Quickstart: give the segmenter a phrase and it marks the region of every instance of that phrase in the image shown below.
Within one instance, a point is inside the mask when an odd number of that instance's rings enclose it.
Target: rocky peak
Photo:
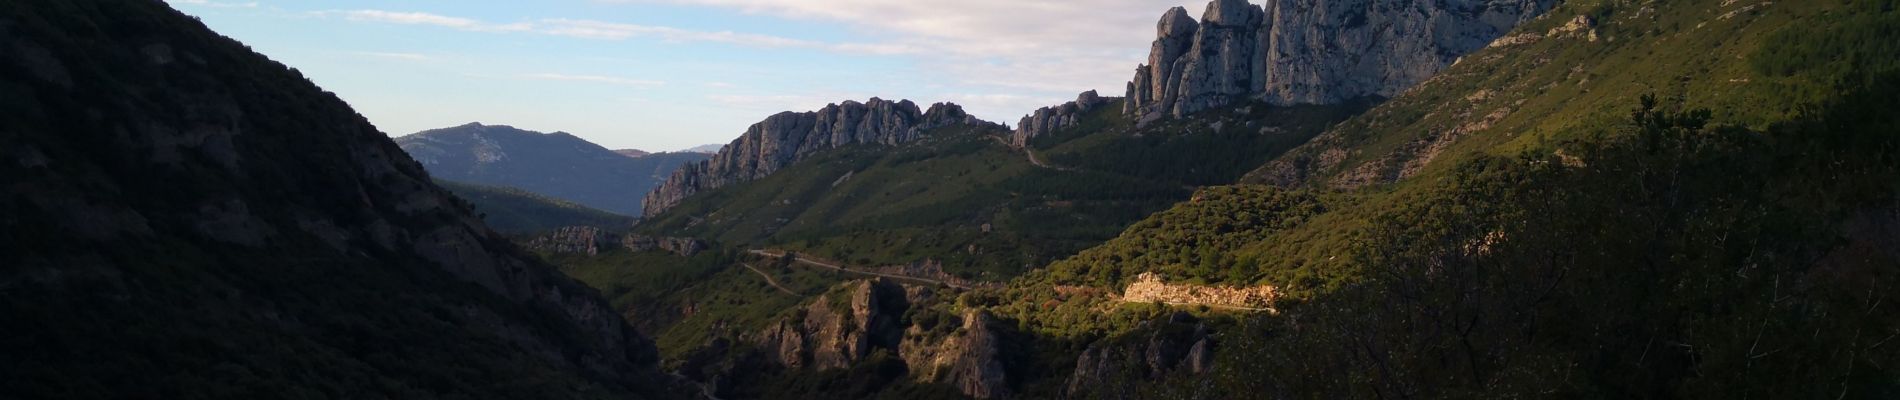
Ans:
[[[762,178],[820,152],[858,144],[896,145],[922,139],[930,130],[960,124],[996,126],[972,117],[955,104],[939,103],[926,112],[909,100],[891,101],[873,98],[865,102],[847,101],[812,112],[786,112],[774,115],[755,125],[709,160],[685,165],[645,198],[643,214],[650,217],[669,209],[695,193]]]
[[[1249,28],[1259,25],[1264,13],[1261,7],[1253,5],[1246,0],[1216,0],[1209,3],[1203,15],[1202,20],[1207,26],[1226,27],[1236,27]]]
[[[1277,105],[1308,104],[1334,104],[1364,97],[1391,97],[1435,74],[1465,54],[1482,48],[1520,23],[1546,12],[1558,0],[1476,0],[1457,2],[1420,2],[1408,0],[1277,0],[1258,7],[1244,0],[1217,0],[1210,3],[1197,24],[1178,6],[1163,15],[1148,63],[1140,66],[1129,84],[1124,112],[1144,124],[1254,99]]]
[[[1080,94],[1077,100],[1053,107],[1044,107],[1025,117],[1019,123],[1017,129],[1012,136],[1012,144],[1017,147],[1024,147],[1030,139],[1051,133],[1078,124],[1084,115],[1119,99],[1102,97],[1094,90]]]

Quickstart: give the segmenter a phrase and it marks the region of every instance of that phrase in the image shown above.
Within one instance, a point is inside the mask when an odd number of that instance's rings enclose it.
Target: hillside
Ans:
[[[643,197],[683,165],[707,159],[706,155],[695,153],[658,153],[631,158],[567,133],[539,133],[506,126],[492,126],[476,124],[426,131],[397,138],[396,142],[436,178],[485,185],[517,188],[541,195],[564,200],[623,215],[639,215]]]
[[[939,262],[944,273],[964,279],[1000,281],[1106,240],[1132,222],[1187,197],[1195,185],[1229,183],[1278,152],[1290,149],[1363,105],[1280,108],[1261,105],[1138,129],[1128,128],[1117,107],[1104,107],[1084,116],[1089,124],[1056,131],[1025,151],[1006,144],[1006,132],[990,128],[947,128],[931,131],[924,140],[894,147],[854,146],[823,153],[759,179],[700,194],[638,226],[643,233],[699,237],[744,248],[793,250],[864,267]],[[1119,124],[1124,127],[1114,132],[1090,131]]]
[[[1278,1],[1262,16],[1220,0],[1197,22],[1178,9],[1163,17],[1153,59],[1129,86],[1134,102],[1090,94],[1024,118],[1017,132],[960,132],[893,147],[844,147],[811,155],[758,179],[698,193],[638,228],[644,231],[705,237],[732,247],[790,250],[830,263],[862,268],[940,259],[945,271],[1007,283],[968,290],[877,280],[840,283],[827,295],[762,302],[733,290],[708,303],[673,295],[651,301],[744,322],[736,328],[685,315],[665,335],[728,335],[708,342],[672,341],[665,357],[695,380],[730,383],[725,393],[767,398],[820,388],[848,389],[865,397],[909,395],[919,388],[889,383],[893,373],[981,398],[1883,398],[1900,395],[1894,340],[1900,314],[1884,304],[1900,271],[1900,140],[1892,111],[1900,89],[1900,13],[1886,0],[1829,0],[1801,3],[1730,0],[1407,3],[1450,10],[1393,16],[1410,8],[1369,0],[1333,7]],[[1285,87],[1252,80],[1252,56],[1275,68],[1363,61],[1373,66],[1294,75]],[[1400,29],[1458,15],[1506,15],[1522,25],[1463,25],[1470,35]],[[712,268],[762,295],[784,295],[744,269]],[[1429,70],[1362,59],[1369,54],[1408,60],[1430,55],[1444,64]],[[1248,51],[1246,36],[1270,36],[1288,51]],[[1373,36],[1381,46],[1346,49],[1293,37],[1329,38],[1345,45]],[[1306,17],[1336,34],[1280,25]],[[1336,100],[1321,106],[1274,103],[1299,98]],[[747,264],[777,263],[798,272],[795,261],[740,258]],[[776,315],[755,307],[799,304]]]
[[[1893,114],[1900,55],[1889,35],[1900,31],[1900,15],[1885,1],[1827,1],[1798,4],[1738,1],[1571,1],[1460,62],[1443,74],[1343,124],[1250,175],[1251,185],[1205,189],[1192,201],[1138,223],[1121,237],[1012,283],[994,295],[999,311],[1053,337],[1074,337],[1121,324],[1090,310],[1114,300],[1058,295],[1079,286],[1118,290],[1149,271],[1175,282],[1211,286],[1268,285],[1281,289],[1280,314],[1235,318],[1208,377],[1174,376],[1161,385],[1124,388],[1143,398],[1217,398],[1264,393],[1295,397],[1647,397],[1882,398],[1900,392],[1892,367],[1900,352],[1881,346],[1900,326],[1900,314],[1875,304],[1896,288],[1892,237],[1900,231],[1900,139]]]
[[[431,183],[423,169],[335,95],[158,1],[25,0],[0,3],[0,161],[0,289],[0,322],[9,336],[0,346],[0,393],[9,398],[680,398],[656,369],[654,347],[615,315],[594,292],[516,248],[472,216],[467,205]]]
[[[578,226],[587,226],[611,229],[622,229],[633,226],[639,219],[597,210],[581,205],[532,193],[519,189],[468,184],[436,179],[435,183],[470,203],[475,213],[480,216],[488,226],[499,232],[510,235],[527,235],[543,233],[565,227]]]

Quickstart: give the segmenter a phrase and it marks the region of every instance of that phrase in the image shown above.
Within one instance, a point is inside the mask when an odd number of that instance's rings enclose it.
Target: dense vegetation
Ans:
[[[1580,9],[1598,17],[1601,33],[1618,41],[1480,53],[1436,81],[1343,126],[1313,146],[1356,146],[1360,160],[1404,179],[1334,194],[1240,187],[1210,193],[1216,204],[1187,203],[1137,224],[1122,237],[980,298],[1048,336],[1114,337],[1133,328],[1120,317],[1135,310],[1093,315],[1105,299],[1051,294],[1057,284],[1112,285],[1140,271],[1164,271],[1183,281],[1277,284],[1293,290],[1280,315],[1248,317],[1226,330],[1214,380],[1178,379],[1145,388],[1136,397],[1171,398],[1561,397],[1884,398],[1900,394],[1900,351],[1890,347],[1900,318],[1883,300],[1900,289],[1894,238],[1900,231],[1900,123],[1890,111],[1900,105],[1900,55],[1889,38],[1900,31],[1900,17],[1891,1],[1845,1],[1730,13],[1747,5],[1679,0],[1639,7],[1620,2],[1573,2],[1554,12],[1551,24]],[[1419,127],[1458,126],[1488,115],[1468,94],[1485,87],[1518,87],[1552,78],[1533,65],[1507,74],[1473,72],[1533,60],[1569,70],[1569,83],[1522,94],[1520,110],[1433,152],[1410,153]],[[1339,187],[1366,169],[1321,169],[1307,185]],[[1189,245],[1227,248],[1213,256],[1220,268],[1200,269]],[[1381,154],[1428,157],[1429,166],[1396,175],[1400,163]],[[1668,67],[1721,71],[1710,76],[1669,75]],[[1692,53],[1671,46],[1711,43],[1721,51]],[[1323,207],[1297,208],[1300,197],[1322,199]],[[1272,217],[1273,210],[1315,210]],[[1706,20],[1704,29],[1674,19]]]
[[[440,180],[435,180],[436,184],[451,191],[473,205],[474,209],[492,229],[512,235],[530,235],[572,226],[589,226],[612,230],[630,228],[638,219],[594,209],[581,205],[512,188],[477,185]]]
[[[1330,127],[1378,103],[1378,99],[1364,99],[1342,105],[1277,107],[1259,103],[1217,108],[1184,119],[1160,121],[1151,126],[1137,128],[1120,113],[1119,101],[1087,115],[1078,125],[1031,141],[1053,164],[1194,186],[1231,184],[1263,163],[1309,140]]]
[[[901,264],[931,259],[942,261],[947,272],[973,279],[1003,280],[1041,262],[1066,255],[1104,240],[1127,224],[1184,196],[1186,191],[1174,185],[1086,171],[1063,171],[1038,167],[997,140],[996,132],[979,132],[961,127],[934,131],[929,140],[899,147],[859,146],[831,151],[762,179],[695,196],[669,212],[639,226],[642,231],[710,238],[730,245],[793,250],[858,266]]]

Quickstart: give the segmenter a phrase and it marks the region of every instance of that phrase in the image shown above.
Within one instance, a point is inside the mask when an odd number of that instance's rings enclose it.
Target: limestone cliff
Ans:
[[[1212,371],[1214,339],[1210,328],[1186,313],[1176,313],[1167,319],[1143,322],[1127,336],[1102,340],[1090,345],[1077,359],[1074,371],[1066,387],[1068,398],[1133,399],[1143,382],[1153,382],[1173,374],[1201,375]]]
[[[1021,120],[1012,136],[1012,146],[1024,147],[1030,139],[1052,133],[1078,124],[1084,115],[1117,100],[1117,98],[1106,98],[1099,96],[1096,91],[1091,90],[1080,94],[1077,100],[1058,106],[1041,108]]]
[[[842,306],[835,305],[825,297],[803,309],[800,317],[781,321],[749,338],[766,350],[769,360],[788,367],[822,370],[848,368],[878,348],[895,349],[902,331],[898,325],[903,313],[908,307],[904,288],[893,281],[881,280],[852,282],[841,295],[849,297]]]
[[[971,309],[961,315],[961,324],[952,335],[933,338],[916,326],[906,331],[905,339],[900,349],[901,356],[912,371],[913,378],[921,382],[944,383],[957,388],[966,395],[980,399],[1009,398],[1012,394],[1008,381],[1008,374],[1001,353],[1004,339],[997,332],[999,321],[986,311]]]
[[[1146,123],[1254,99],[1277,105],[1334,104],[1365,97],[1391,97],[1428,78],[1471,51],[1479,50],[1517,25],[1547,11],[1558,0],[1460,0],[1425,2],[1405,0],[1273,0],[1260,7],[1243,0],[1214,0],[1196,23],[1185,8],[1170,9],[1160,20],[1148,62],[1138,67],[1128,87],[1124,112]]]
[[[819,152],[856,144],[896,145],[922,139],[930,130],[959,124],[993,126],[968,114],[958,104],[938,103],[923,111],[909,100],[893,101],[873,98],[866,102],[849,101],[828,106],[818,111],[801,113],[787,112],[774,115],[755,125],[709,160],[685,165],[649,194],[643,206],[645,216],[651,217],[671,208],[693,194],[733,184],[759,179]]]
[[[779,321],[744,338],[762,349],[762,359],[789,368],[817,371],[850,369],[880,349],[896,354],[910,371],[910,378],[919,382],[947,384],[972,397],[983,399],[1008,398],[1012,393],[1001,353],[1005,340],[999,333],[1001,323],[987,312],[972,309],[928,329],[915,325],[904,326],[908,313],[934,311],[915,309],[944,299],[934,299],[933,288],[902,285],[887,278],[846,283],[841,292],[835,292],[804,307],[793,317]]]

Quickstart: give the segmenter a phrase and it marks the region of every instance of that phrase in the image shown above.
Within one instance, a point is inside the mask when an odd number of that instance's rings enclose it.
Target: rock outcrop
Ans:
[[[694,238],[670,237],[656,237],[640,235],[629,235],[619,240],[623,247],[633,251],[647,251],[660,250],[684,257],[692,257],[708,249],[709,245],[705,242]]]
[[[601,249],[599,244],[607,242],[605,233],[600,228],[581,226],[560,228],[549,234],[530,240],[524,247],[537,252],[565,254],[585,254],[590,256],[597,255]]]
[[[1031,138],[1051,134],[1059,130],[1076,125],[1086,114],[1113,102],[1119,99],[1100,97],[1096,91],[1091,90],[1080,94],[1077,100],[1058,106],[1041,108],[1021,120],[1012,136],[1012,145],[1023,148]]]
[[[1169,10],[1158,23],[1158,34],[1147,63],[1139,67],[1128,86],[1124,112],[1144,124],[1254,99],[1277,105],[1334,104],[1365,97],[1391,97],[1439,72],[1465,54],[1480,49],[1521,23],[1545,13],[1557,0],[1461,0],[1426,2],[1403,0],[1274,0],[1261,7],[1242,0],[1217,0],[1210,3],[1197,24],[1183,7]]]
[[[868,102],[849,101],[830,105],[819,111],[799,113],[790,112],[780,113],[752,126],[739,138],[721,150],[709,160],[685,165],[646,197],[643,207],[645,216],[652,217],[671,208],[693,194],[733,184],[759,179],[820,152],[850,145],[863,144],[897,145],[921,139],[931,130],[959,124],[999,127],[971,116],[958,105],[947,103],[935,104],[925,111],[906,99],[894,102],[872,97]]]
[[[628,250],[637,252],[650,251],[663,251],[684,257],[692,257],[708,249],[709,245],[699,239],[676,237],[657,237],[641,235],[621,235],[610,233],[599,228],[587,226],[572,226],[558,229],[551,233],[530,240],[523,246],[531,250],[545,253],[598,255],[606,246],[617,244]]]
[[[986,311],[972,309],[965,312],[961,318],[962,324],[955,334],[942,338],[933,343],[923,338],[921,329],[913,328],[908,332],[900,353],[918,381],[942,383],[958,388],[963,394],[980,399],[1009,398],[1012,393],[1008,383],[1008,375],[1001,357],[1002,340],[997,331],[998,320]]]
[[[792,368],[809,368],[817,370],[846,369],[870,355],[874,349],[896,349],[902,336],[901,319],[908,306],[905,289],[892,281],[880,279],[850,283],[847,302],[841,306],[833,304],[827,296],[803,309],[800,317],[780,321],[763,331],[752,336],[749,340],[766,350],[768,360]]]
[[[1115,399],[1131,398],[1143,382],[1152,382],[1177,373],[1197,375],[1206,374],[1212,370],[1214,341],[1210,329],[1205,325],[1186,313],[1177,313],[1166,320],[1148,321],[1141,324],[1125,337],[1103,340],[1091,345],[1078,357],[1074,371],[1067,385],[1067,397]]]
[[[880,349],[897,355],[910,371],[911,379],[921,382],[946,384],[957,388],[966,395],[981,399],[1009,398],[1012,393],[1002,355],[1004,339],[1000,322],[986,311],[970,309],[957,316],[947,316],[929,328],[916,325],[905,326],[906,314],[915,311],[934,313],[930,309],[911,310],[937,300],[931,287],[906,285],[882,278],[846,283],[844,292],[835,292],[804,307],[793,317],[776,322],[764,330],[744,337],[763,351],[760,357],[768,362],[794,369],[825,370],[850,369]]]

